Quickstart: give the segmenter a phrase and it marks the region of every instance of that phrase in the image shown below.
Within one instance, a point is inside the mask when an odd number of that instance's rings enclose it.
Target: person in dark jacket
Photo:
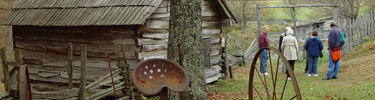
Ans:
[[[307,57],[306,64],[304,72],[305,73],[309,72],[308,71],[308,64],[309,66],[308,59],[308,55]],[[305,44],[309,38],[312,37],[312,32],[309,32],[308,36],[309,34],[308,38],[305,39]],[[307,51],[306,48],[305,50]]]
[[[319,34],[315,31],[312,32],[312,37],[309,38],[306,42],[304,46],[305,50],[306,48],[308,59],[308,67],[309,71],[308,76],[311,76],[312,72],[314,73],[314,76],[318,76],[317,71],[317,63],[320,55],[320,51],[323,50],[323,45],[321,41],[318,37],[315,37]]]
[[[263,31],[260,35],[258,41],[258,46],[260,49],[265,47],[269,47],[269,40],[267,36],[269,29],[269,28],[265,26],[263,29]],[[266,75],[270,75],[266,72],[267,62],[267,51],[266,49],[261,52],[260,69],[260,74]]]
[[[336,51],[337,47],[339,50],[341,45],[340,38],[340,33],[341,31],[337,28],[335,23],[331,23],[330,28],[331,26],[331,30],[329,34],[328,42],[329,56],[329,60],[328,69],[326,77],[321,80],[324,80],[337,79],[337,75],[338,73],[340,62],[334,62],[332,61],[332,57],[331,53],[334,48]],[[333,73],[337,72],[336,74]]]
[[[282,52],[281,47],[283,39],[286,35],[287,30],[292,28],[290,27],[286,27],[285,30],[285,32],[280,35],[279,44],[279,51]],[[284,63],[282,62],[280,63],[282,63],[281,67],[283,68],[281,68],[282,72],[286,72]]]

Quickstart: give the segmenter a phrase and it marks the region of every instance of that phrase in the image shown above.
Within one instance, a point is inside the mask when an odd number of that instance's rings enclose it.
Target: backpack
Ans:
[[[341,32],[340,30],[340,42],[342,47],[345,43],[346,41],[344,34],[345,36],[344,32]]]

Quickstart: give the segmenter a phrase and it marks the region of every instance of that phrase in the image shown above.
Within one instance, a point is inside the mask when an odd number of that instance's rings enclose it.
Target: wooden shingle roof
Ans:
[[[20,0],[4,20],[2,24],[7,25],[23,25],[46,26],[77,26],[100,25],[142,25],[151,14],[155,11],[157,7],[161,4],[162,0]]]

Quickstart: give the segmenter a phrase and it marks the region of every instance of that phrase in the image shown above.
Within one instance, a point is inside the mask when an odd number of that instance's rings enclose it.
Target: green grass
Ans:
[[[286,8],[270,8],[268,9],[273,9],[275,11],[274,15],[276,19],[293,19],[288,15],[287,15],[285,11],[288,9]],[[309,17],[311,14],[312,12],[313,14],[313,10],[308,8],[300,8],[300,10],[301,11],[297,12],[297,19],[309,19]],[[269,3],[266,5],[286,5],[282,2],[284,1],[270,1],[266,2]]]
[[[296,77],[303,100],[304,99],[312,100],[333,99],[353,99],[370,100],[375,98],[375,91],[374,89],[375,85],[374,81],[375,81],[375,62],[371,62],[375,60],[375,43],[373,39],[365,43],[349,54],[343,56],[341,63],[341,68],[339,72],[339,78],[335,80],[330,80],[326,81],[321,79],[326,75],[328,63],[328,54],[323,57],[321,62],[318,62],[318,74],[321,76],[315,77],[308,77],[306,73],[302,73],[305,67],[305,61],[297,61],[294,73]],[[247,98],[249,72],[250,68],[249,63],[244,67],[238,67],[234,69],[234,74],[235,76],[233,80],[221,80],[212,85],[208,86],[209,91],[213,93],[222,93],[218,95],[221,95],[227,97],[223,99],[242,99]],[[277,89],[278,91],[282,90],[282,84],[284,84],[285,74],[279,72],[277,84]],[[294,95],[294,92],[292,86],[291,81],[288,81],[285,93],[285,96],[290,97]],[[258,91],[266,91],[260,83],[260,79],[256,73],[254,80],[255,87],[257,87]],[[271,82],[270,77],[272,76],[266,76],[267,82]],[[272,61],[274,66],[277,61]],[[267,71],[270,73],[270,69],[268,67]],[[263,95],[263,100],[267,97]],[[218,99],[216,98],[209,98],[210,99]],[[260,65],[256,65],[257,68]],[[282,94],[278,94],[279,97]]]

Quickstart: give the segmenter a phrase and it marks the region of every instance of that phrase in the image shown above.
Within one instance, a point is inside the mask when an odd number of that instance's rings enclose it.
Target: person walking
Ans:
[[[288,61],[292,68],[293,71],[294,69],[294,65],[296,58],[297,60],[298,44],[297,39],[293,36],[291,35],[293,35],[293,31],[292,29],[288,29],[287,32],[287,36],[285,37],[284,38],[282,42],[282,48],[281,46],[284,55],[285,57]],[[286,70],[288,78],[288,80],[291,80],[290,75],[288,71],[289,70]]]
[[[329,34],[328,42],[329,58],[329,62],[328,69],[326,77],[321,80],[324,80],[337,79],[337,76],[340,63],[339,61],[334,61],[333,56],[337,56],[336,55],[332,55],[332,52],[340,51],[341,42],[340,41],[340,33],[341,31],[337,28],[335,23],[331,23],[330,28],[331,26],[331,30]]]
[[[283,39],[286,35],[287,30],[292,28],[290,27],[286,27],[285,30],[285,32],[280,35],[279,42],[279,51],[282,52],[281,47]],[[281,65],[282,69],[281,67],[282,72],[285,72],[285,66],[283,62],[281,62]]]
[[[311,76],[312,73],[314,73],[314,76],[320,76],[317,73],[317,63],[320,55],[320,51],[323,50],[323,45],[320,39],[316,36],[319,34],[315,31],[312,32],[312,37],[309,38],[304,45],[305,50],[306,48],[308,59],[308,67],[309,73],[308,71],[308,76]]]
[[[261,48],[269,47],[269,40],[267,36],[269,29],[266,25],[264,28],[263,26],[263,31],[260,35],[258,41],[258,46],[261,50]],[[260,74],[266,75],[270,75],[266,72],[267,62],[267,51],[265,48],[261,53],[260,60],[261,58],[260,63]]]
[[[307,57],[306,64],[304,72],[305,73],[309,72],[308,71],[308,66],[309,64],[308,59],[309,59],[307,55],[306,59]],[[308,36],[305,40],[305,45],[307,41],[311,36],[312,38],[312,32],[309,32]],[[305,50],[307,51],[306,48]]]

